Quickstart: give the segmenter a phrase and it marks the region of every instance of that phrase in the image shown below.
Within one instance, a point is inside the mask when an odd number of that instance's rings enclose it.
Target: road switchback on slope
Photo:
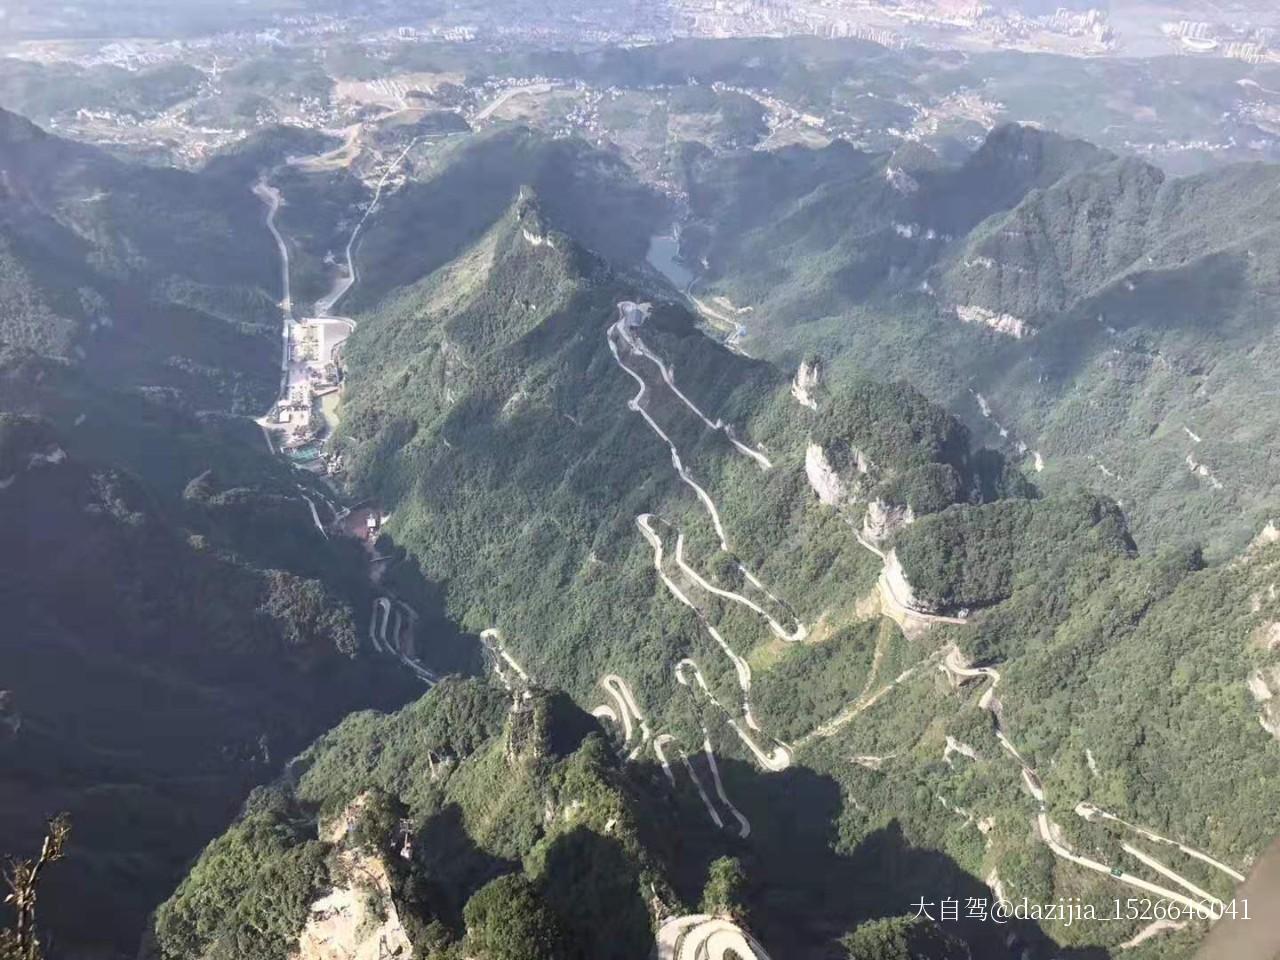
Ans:
[[[1105,874],[1125,884],[1175,903],[1202,917],[1211,917],[1214,908],[1221,908],[1221,901],[1211,897],[1207,900],[1195,900],[1175,890],[1156,884],[1111,865],[1075,853],[1059,839],[1060,829],[1048,817],[1046,795],[1041,777],[1018,750],[1008,735],[1004,720],[1002,706],[994,692],[1002,678],[1000,672],[990,667],[970,667],[964,660],[958,648],[953,645],[948,648],[939,668],[960,680],[978,678],[991,680],[991,685],[979,701],[979,706],[992,714],[998,740],[1020,765],[1023,783],[1039,807],[1035,822],[1037,835],[1055,856],[1095,872]],[[1126,852],[1157,872],[1198,895],[1204,892],[1189,880],[1135,848],[1126,845]]]
[[[606,339],[615,363],[638,384],[637,394],[628,402],[628,409],[640,414],[648,426],[669,448],[672,464],[681,480],[692,489],[708,514],[719,540],[721,552],[732,553],[715,500],[693,479],[683,462],[678,448],[647,410],[645,402],[650,388],[644,378],[623,360],[620,343],[634,355],[645,357],[658,366],[664,382],[710,429],[724,429],[720,421],[712,421],[676,387],[669,367],[646,347],[634,332],[648,315],[649,305],[625,301],[618,304],[618,320],[607,330]],[[704,613],[666,572],[663,565],[663,540],[654,525],[656,518],[651,514],[640,514],[636,519],[638,527],[654,552],[654,567],[661,581],[676,599],[693,610],[702,625],[733,664],[743,696],[743,722],[750,730],[759,731],[760,727],[753,716],[749,698],[751,678],[749,665],[728,643],[718,629],[708,621]],[[771,753],[763,750],[736,719],[730,718],[729,725],[766,769],[777,771],[790,766],[790,751],[778,742]],[[775,632],[783,636],[797,636],[805,629],[801,623],[789,632],[755,603],[740,595],[722,591],[721,596],[742,603],[762,614],[776,626]],[[711,585],[683,561],[683,537],[678,530],[678,562],[696,584]],[[735,447],[767,470],[772,466],[764,457],[731,437]],[[747,580],[771,597],[757,578],[739,564]],[[677,678],[684,683],[678,666]]]
[[[656,960],[727,960],[734,955],[744,960],[771,960],[763,947],[744,930],[728,920],[705,914],[697,914],[665,920],[659,929],[656,946]]]

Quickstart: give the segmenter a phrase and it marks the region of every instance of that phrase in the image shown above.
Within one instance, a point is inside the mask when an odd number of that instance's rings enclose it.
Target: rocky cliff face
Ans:
[[[312,904],[306,925],[298,937],[297,960],[408,960],[413,954],[413,946],[402,924],[392,894],[391,877],[382,854],[362,851],[347,843],[349,832],[365,806],[367,795],[360,795],[346,808],[327,832],[326,840],[340,848],[336,856],[335,887]]]
[[[793,379],[791,387],[791,395],[802,405],[816,411],[818,406],[815,394],[821,383],[821,367],[819,362],[806,360],[801,363]]]
[[[824,447],[816,443],[810,443],[806,449],[805,470],[811,486],[823,504],[837,507],[857,503],[861,495],[866,492],[874,466],[868,457],[859,448],[850,446],[838,457],[832,457]]]
[[[1248,676],[1246,683],[1249,691],[1258,707],[1260,723],[1265,730],[1280,741],[1280,664],[1256,670]]]
[[[806,450],[805,468],[810,484],[823,504],[838,507],[845,503],[848,495],[845,485],[829,462],[823,448],[816,444],[810,444]]]
[[[875,499],[869,503],[863,526],[863,536],[875,543],[883,542],[899,530],[915,521],[915,513],[909,505],[892,504],[882,499]]]

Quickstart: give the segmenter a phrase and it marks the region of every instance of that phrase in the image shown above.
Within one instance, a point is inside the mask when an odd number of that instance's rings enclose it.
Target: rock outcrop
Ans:
[[[1259,708],[1259,722],[1265,730],[1280,741],[1280,664],[1254,670],[1245,681],[1251,695]]]
[[[381,855],[342,846],[365,804],[366,797],[362,795],[349,805],[330,828],[326,840],[342,847],[337,854],[337,885],[327,894],[312,904],[307,922],[299,937],[297,957],[301,960],[408,960],[413,956],[413,946],[401,922],[392,894],[391,876]]]
[[[862,530],[863,536],[874,543],[881,543],[898,531],[914,522],[916,518],[911,506],[890,503],[882,499],[875,499],[869,503]]]
[[[821,367],[819,361],[806,361],[801,362],[793,379],[791,387],[791,394],[800,404],[816,411],[818,408],[815,393],[821,382]]]
[[[840,507],[847,501],[848,494],[844,484],[835,470],[830,464],[822,447],[817,444],[810,444],[806,451],[805,468],[810,484],[824,505]]]
[[[1033,335],[1036,331],[1022,319],[1007,313],[998,312],[976,305],[957,305],[954,310],[958,318],[966,324],[986,326],[996,332],[1020,339]]]

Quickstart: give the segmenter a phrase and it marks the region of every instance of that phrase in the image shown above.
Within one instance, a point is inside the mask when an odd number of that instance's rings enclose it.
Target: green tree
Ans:
[[[922,957],[931,960],[958,960],[970,956],[967,947],[955,937],[947,933],[927,918],[902,916],[865,922],[842,940],[849,960],[917,960]]]
[[[486,960],[569,960],[573,956],[562,922],[551,910],[535,886],[523,876],[511,874],[492,880],[471,897],[464,910],[470,955],[482,957]]]
[[[730,917],[739,922],[745,921],[747,913],[745,892],[747,884],[746,875],[738,858],[725,856],[717,859],[711,863],[702,896],[701,908],[704,913]]]

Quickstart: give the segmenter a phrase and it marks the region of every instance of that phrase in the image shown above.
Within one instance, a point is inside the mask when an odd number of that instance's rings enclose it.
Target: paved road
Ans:
[[[280,305],[286,320],[292,320],[292,309],[289,255],[287,245],[275,222],[280,207],[283,201],[280,191],[271,185],[263,178],[253,185],[252,191],[267,207],[266,225],[276,242],[281,263],[281,277],[282,299]]]
[[[735,818],[739,826],[739,835],[743,840],[751,834],[751,826],[747,819],[728,797],[721,778],[716,757],[709,737],[704,729],[703,751],[713,778],[714,787],[721,802]]]
[[[287,246],[275,223],[277,213],[282,203],[282,197],[278,189],[273,187],[263,178],[254,184],[252,191],[264,204],[267,210],[265,224],[276,242],[281,264],[281,275],[282,297],[280,304],[282,314],[281,367],[278,397],[283,398],[287,395],[289,374],[290,340],[290,328],[293,321],[293,312],[291,296],[289,255]],[[270,411],[257,421],[272,454],[276,452],[267,421]]]
[[[1039,837],[1055,855],[1090,870],[1108,875],[1121,882],[1142,890],[1147,893],[1178,903],[1182,906],[1208,917],[1209,913],[1203,903],[1191,899],[1171,889],[1155,884],[1123,871],[1117,873],[1108,865],[1075,853],[1056,840],[1051,823],[1046,813],[1037,814],[1037,829]]]
[[[788,630],[763,608],[751,600],[735,592],[724,590],[708,582],[692,567],[684,559],[684,536],[682,532],[677,535],[675,555],[677,566],[696,584],[704,590],[722,598],[745,606],[765,619],[773,633],[784,641],[795,642],[804,640],[808,634],[807,626],[797,621],[792,629]]]
[[[703,913],[665,920],[658,931],[656,947],[657,960],[727,960],[734,955],[744,960],[771,960],[760,944],[745,931],[730,921]]]
[[[385,645],[387,631],[390,617],[391,603],[390,598],[380,597],[374,601],[369,630],[369,639],[378,653],[384,653],[388,650]]]
[[[621,321],[612,325],[607,333],[609,347],[617,365],[636,381],[639,387],[638,392],[628,404],[629,409],[640,414],[653,432],[669,446],[673,466],[683,482],[690,486],[706,509],[718,536],[723,551],[729,552],[727,537],[714,501],[709,495],[690,475],[683,464],[678,449],[670,438],[652,418],[643,404],[648,391],[647,383],[638,373],[622,361],[616,342]]]
[[[681,391],[675,381],[674,370],[645,344],[638,331],[647,316],[648,306],[625,301],[618,305],[620,313],[618,328],[621,335],[634,352],[648,359],[657,366],[664,381],[669,388],[709,429],[723,433],[740,452],[754,460],[763,472],[771,469],[773,464],[763,452],[738,440],[731,426],[718,418],[713,421],[689,398]]]
[[[358,281],[358,274],[354,259],[354,251],[357,240],[364,226],[379,204],[383,190],[390,176],[398,169],[414,146],[419,142],[419,138],[414,138],[388,167],[383,173],[376,186],[374,194],[368,207],[354,228],[346,246],[345,253],[347,275],[336,282],[330,293],[315,305],[317,315],[322,318],[328,317],[335,306]]]
[[[292,329],[296,322],[291,293],[291,270],[288,246],[276,223],[276,218],[283,201],[282,193],[263,177],[253,185],[252,191],[266,206],[266,225],[276,243],[280,261],[282,296],[280,304],[282,315],[281,375],[279,399],[287,398],[291,375],[290,344]],[[394,644],[388,644],[386,637],[391,618],[392,600],[382,597],[375,601],[370,627],[370,641],[377,652],[391,654],[428,686],[438,682],[438,677],[419,662],[399,649],[398,639],[402,618],[400,607],[408,613],[411,624],[416,624],[417,615],[407,604],[399,603],[395,611],[397,617]],[[354,229],[347,246],[348,278],[336,295],[323,304],[322,317],[357,280],[353,257],[354,245],[359,232],[376,207],[388,178],[399,166],[417,141],[411,142],[382,175],[369,208]],[[320,520],[315,503],[299,485],[299,490],[309,506],[313,523],[327,539],[328,534]],[[268,417],[256,420],[273,455],[277,452],[272,441]],[[348,318],[333,317],[321,322],[344,322],[354,331],[355,321]],[[301,374],[305,378],[305,363],[298,366]],[[313,320],[304,320],[303,325],[318,322]],[[330,505],[336,518],[339,513]]]
[[[850,521],[846,521],[859,544],[878,558],[884,564],[877,582],[877,588],[883,612],[899,623],[913,622],[925,625],[941,624],[964,625],[969,622],[966,618],[928,613],[917,609],[913,604],[910,586],[893,550],[887,553],[874,543]]]
[[[676,738],[669,734],[660,734],[654,738],[653,744],[655,754],[658,758],[664,773],[672,785],[675,786],[675,776],[665,751],[667,744],[674,742]]]
[[[330,537],[321,521],[319,515],[315,502],[307,494],[299,484],[298,486],[302,499],[306,502],[309,507],[312,520],[314,525],[326,540]]]
[[[782,770],[791,764],[791,751],[779,742],[770,752],[762,748],[748,730],[759,731],[760,727],[751,710],[749,695],[751,684],[750,665],[728,643],[716,627],[709,622],[701,610],[666,572],[663,565],[664,543],[654,526],[655,516],[643,513],[636,518],[638,527],[654,552],[654,567],[660,579],[676,599],[693,611],[704,628],[733,664],[743,696],[742,723],[730,718],[729,725],[766,770]],[[629,409],[640,414],[650,428],[669,448],[673,465],[681,479],[694,491],[706,510],[716,531],[722,552],[732,552],[714,500],[691,476],[684,466],[678,449],[645,408],[648,386],[644,378],[623,360],[619,347],[620,340],[635,354],[648,350],[631,335],[631,329],[639,325],[648,314],[649,306],[625,301],[618,304],[619,318],[607,331],[607,341],[615,363],[638,384],[637,394],[628,403]],[[674,377],[662,361],[649,351],[648,357],[657,364],[667,385],[709,426],[715,427],[718,422],[712,422],[674,386]],[[762,613],[763,609],[746,598],[726,591],[721,595],[736,598]],[[754,585],[763,590],[760,581],[743,568],[743,572]],[[710,585],[694,572],[694,583]],[[679,561],[683,560],[682,539],[678,543]],[[680,667],[677,665],[677,678],[683,682]],[[789,633],[779,625],[782,635]],[[711,696],[711,702],[721,705]]]
[[[1244,882],[1246,878],[1242,873],[1205,853],[1172,839],[1158,834],[1146,828],[1132,824],[1115,815],[1088,803],[1080,803],[1075,812],[1086,819],[1090,819],[1095,815],[1116,822],[1154,842],[1173,846],[1186,855],[1203,862],[1224,873],[1237,883]]]
[[[909,668],[898,675],[894,680],[880,688],[869,696],[862,696],[847,706],[837,715],[819,726],[796,742],[796,748],[805,746],[819,739],[830,738],[863,713],[870,709],[895,688],[913,676],[920,667],[917,665]]]
[[[399,638],[404,615],[408,615],[412,625],[416,623],[417,613],[407,605],[387,597],[379,597],[374,600],[369,629],[369,638],[376,652],[395,657],[399,662],[428,686],[437,684],[440,678],[417,660],[407,655],[400,649]],[[388,639],[389,632],[392,639]]]
[[[755,739],[724,707],[711,691],[700,669],[694,660],[686,658],[677,663],[675,670],[677,680],[681,685],[700,691],[711,704],[726,713],[728,724],[765,771],[779,772],[788,768],[792,762],[792,751],[786,745],[774,740],[775,745],[771,752],[766,752]],[[694,680],[690,684],[690,674]]]
[[[989,711],[993,716],[999,741],[1019,763],[1024,784],[1040,806],[1036,819],[1037,835],[1055,855],[1090,870],[1108,875],[1123,883],[1178,904],[1204,916],[1209,916],[1203,900],[1194,900],[1172,889],[1158,885],[1109,865],[1075,853],[1057,839],[1057,830],[1045,811],[1046,795],[1040,776],[1021,755],[1008,736],[1003,719],[1003,712],[994,691],[1001,679],[1000,673],[993,668],[984,667],[974,668],[965,664],[958,648],[951,646],[942,662],[941,668],[960,678],[990,678],[993,684],[979,702],[979,706]],[[1186,879],[1129,845],[1124,845],[1125,850],[1153,869],[1199,895],[1205,892]],[[1217,898],[1209,898],[1209,903],[1220,906]]]
[[[617,715],[621,718],[624,731],[624,745],[630,744],[637,729],[640,735],[639,741],[627,758],[632,760],[637,759],[651,740],[652,733],[629,686],[624,679],[615,674],[609,674],[601,679],[601,685],[614,701]]]

